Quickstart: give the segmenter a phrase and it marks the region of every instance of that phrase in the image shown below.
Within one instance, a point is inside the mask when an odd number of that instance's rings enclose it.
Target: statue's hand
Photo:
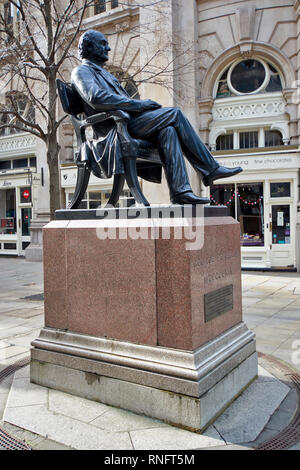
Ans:
[[[142,104],[145,111],[148,110],[154,110],[160,108],[161,106],[160,104],[150,99],[145,99],[147,100],[142,100]]]

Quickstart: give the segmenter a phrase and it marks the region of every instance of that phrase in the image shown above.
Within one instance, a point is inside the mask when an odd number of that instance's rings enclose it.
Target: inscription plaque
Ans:
[[[232,284],[216,290],[208,293],[204,295],[204,306],[205,322],[210,321],[219,316],[233,309],[233,286]]]

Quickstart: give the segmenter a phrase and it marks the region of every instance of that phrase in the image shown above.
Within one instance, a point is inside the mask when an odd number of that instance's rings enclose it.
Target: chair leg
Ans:
[[[125,172],[125,176],[127,184],[133,196],[138,204],[141,204],[145,206],[150,206],[149,202],[148,201],[143,194],[137,177],[136,160],[134,159],[124,159]]]
[[[84,165],[78,165],[77,176],[75,191],[72,199],[68,206],[68,209],[74,209],[78,208],[79,204],[80,204],[85,193],[89,182],[90,174],[90,170],[88,169],[86,164],[82,164]]]
[[[125,179],[125,175],[123,174],[115,174],[114,176],[112,192],[106,206],[111,206],[115,207],[117,204],[122,190],[124,186]]]

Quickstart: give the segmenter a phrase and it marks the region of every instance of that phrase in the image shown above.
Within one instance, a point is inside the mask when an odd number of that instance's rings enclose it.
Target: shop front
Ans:
[[[32,216],[32,181],[30,177],[22,178],[15,178],[3,179],[0,176],[0,254],[9,255],[24,255],[27,247],[30,243],[30,233],[29,229]]]
[[[240,232],[242,267],[247,268],[288,268],[293,269],[297,268],[296,251],[296,219],[298,196],[298,175],[300,163],[298,153],[292,152],[289,154],[279,155],[254,155],[218,158],[219,163],[231,167],[241,165],[244,171],[235,177],[235,181],[227,179],[225,184],[213,184],[210,189],[211,205],[226,205],[229,209],[230,215],[240,222]]]

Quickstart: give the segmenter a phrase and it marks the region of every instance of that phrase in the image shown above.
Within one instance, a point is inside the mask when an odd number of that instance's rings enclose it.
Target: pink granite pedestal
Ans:
[[[44,258],[45,326],[40,335],[32,344],[31,381],[157,418],[198,431],[203,429],[257,376],[257,362],[254,336],[242,321],[240,251],[240,225],[230,217],[209,217],[193,218],[178,218],[161,222],[152,219],[136,220],[59,220],[51,222],[44,228]],[[224,293],[229,292],[229,304],[221,300]],[[186,403],[186,413],[182,412],[182,402]]]

